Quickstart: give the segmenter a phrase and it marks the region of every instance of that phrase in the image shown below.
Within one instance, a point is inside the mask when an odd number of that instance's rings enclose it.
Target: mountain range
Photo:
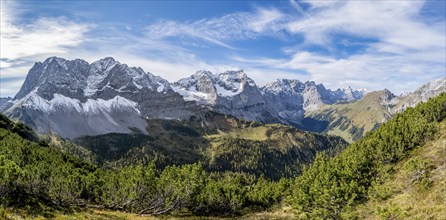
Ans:
[[[294,126],[303,130],[329,133],[344,132],[344,138],[351,140],[356,139],[388,119],[398,112],[436,95],[445,90],[445,78],[427,84],[414,92],[401,96],[395,96],[388,90],[366,93],[365,89],[355,90],[351,88],[332,90],[312,81],[302,82],[298,80],[279,79],[260,87],[242,70],[225,72],[215,75],[208,71],[199,71],[187,78],[171,83],[140,68],[130,67],[109,57],[90,63],[80,59],[70,60],[51,56],[43,62],[37,62],[30,70],[20,90],[12,100],[6,99],[0,103],[0,110],[11,118],[22,121],[32,127],[39,133],[54,133],[66,138],[75,138],[87,135],[98,135],[110,133],[129,133],[137,131],[147,135],[147,119],[186,120],[193,118],[205,119],[206,112],[213,111],[251,121],[266,123],[277,123]],[[365,124],[354,117],[363,119],[368,117],[372,118],[370,123]],[[383,115],[376,115],[375,107],[384,110]],[[355,106],[360,106],[361,114],[355,113]],[[363,110],[365,106],[371,107]]]
[[[185,210],[195,215],[240,215],[245,208],[248,212],[264,210],[280,204],[292,205],[297,216],[320,218],[370,218],[375,215],[389,216],[387,210],[391,210],[391,216],[403,216],[393,204],[405,207],[404,212],[416,216],[442,216],[442,202],[436,196],[441,190],[441,162],[440,145],[444,142],[445,92],[446,78],[430,82],[412,92],[397,96],[388,90],[366,92],[350,88],[333,90],[327,89],[321,84],[285,79],[279,79],[260,87],[241,70],[224,72],[216,75],[206,71],[199,71],[191,76],[172,83],[141,69],[122,64],[110,57],[91,63],[79,59],[73,60],[52,57],[31,67],[22,87],[15,97],[0,99],[0,143],[0,162],[6,170],[0,182],[0,202],[6,201],[7,207],[31,201],[30,209],[46,209],[46,205],[61,207],[90,205],[105,209],[139,213],[156,214]],[[400,199],[400,195],[427,197],[412,204]],[[196,193],[191,193],[190,186],[196,186]],[[168,208],[153,210],[149,207],[164,207]],[[39,200],[39,206],[32,205]]]

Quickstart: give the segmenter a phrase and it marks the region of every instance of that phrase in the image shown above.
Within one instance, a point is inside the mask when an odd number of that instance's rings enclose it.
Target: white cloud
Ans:
[[[2,82],[0,88],[0,97],[13,97],[17,92],[20,88],[23,82],[23,80],[17,79],[15,80],[9,81],[7,82],[7,86],[2,86],[5,85],[5,82]],[[2,81],[1,79],[0,81]]]
[[[444,71],[444,64],[442,65],[440,60],[420,60],[418,55],[411,55],[403,56],[392,54],[380,54],[368,53],[355,55],[345,58],[334,58],[328,55],[322,55],[306,51],[301,52],[297,52],[289,59],[246,59],[238,57],[233,57],[234,61],[240,62],[250,66],[255,66],[256,69],[268,69],[269,74],[259,74],[271,80],[271,76],[275,73],[281,76],[292,79],[296,78],[302,81],[309,80],[315,81],[333,89],[351,86],[358,88],[364,87],[370,90],[378,90],[386,88],[390,89],[396,93],[414,90],[418,86],[432,80],[445,76]],[[300,71],[300,75],[294,74]],[[281,75],[282,72],[289,73]]]
[[[1,49],[2,47],[1,57],[5,63],[8,61],[41,54],[63,53],[68,51],[68,48],[76,46],[82,43],[84,34],[89,30],[90,25],[84,24],[79,24],[62,17],[53,18],[41,17],[34,21],[27,23],[17,21],[17,17],[24,9],[21,11],[17,9],[21,7],[16,2],[12,1],[2,1],[1,18]]]
[[[254,79],[264,82],[273,80],[272,75],[320,82],[332,88],[352,86],[376,89],[390,88],[397,92],[412,90],[414,85],[419,85],[444,75],[445,58],[445,21],[424,23],[420,16],[424,1],[382,1],[378,3],[370,1],[345,1],[341,2],[323,1],[304,1],[304,4],[310,4],[310,8],[305,13],[298,3],[294,1],[290,1],[291,6],[304,16],[293,16],[274,9],[259,9],[254,13],[235,13],[217,18],[186,22],[162,21],[148,27],[149,35],[154,35],[161,39],[178,36],[187,36],[196,38],[227,47],[231,47],[226,43],[236,39],[250,39],[262,36],[274,36],[278,33],[285,31],[292,35],[304,35],[305,45],[299,45],[291,50],[286,48],[286,54],[291,54],[289,58],[278,59],[274,57],[255,58],[249,57],[233,56],[232,60],[247,71]],[[313,44],[333,50],[333,45],[339,43],[334,41],[336,35],[341,35],[363,39],[371,39],[371,42],[361,42],[361,46],[365,47],[364,51],[347,54],[342,58],[328,53],[320,54],[305,50],[306,46]],[[357,42],[346,42],[352,44]]]
[[[252,20],[247,20],[247,24],[249,28],[248,30],[250,30],[257,33],[266,32],[277,31],[281,29],[280,24],[280,22],[284,20],[285,15],[281,12],[277,10],[269,9],[257,9],[259,10],[255,13],[257,14],[252,15]],[[243,22],[245,21],[241,21],[239,22]]]
[[[6,68],[11,67],[11,63],[10,63],[0,60],[0,68]]]
[[[11,23],[2,24],[1,47],[5,50],[2,50],[1,57],[10,60],[46,53],[63,53],[68,51],[66,47],[71,47],[76,46],[82,43],[83,35],[88,29],[88,25],[77,24],[66,20],[63,18],[41,18],[30,24],[22,25],[15,25]]]
[[[290,0],[290,5],[298,12],[304,16],[308,16],[306,12],[304,10],[299,4],[296,0]]]
[[[327,4],[329,3],[322,1],[310,1],[309,3],[313,6],[309,11],[309,16],[289,23],[287,29],[293,33],[302,33],[308,43],[324,45],[330,43],[332,35],[341,33],[361,37],[373,38],[378,40],[383,44],[388,44],[397,47],[403,47],[409,49],[437,48],[439,45],[444,47],[444,37],[445,25],[444,20],[436,24],[426,24],[421,21],[419,14],[423,6],[424,1],[380,1],[379,3],[371,1],[347,1]]]

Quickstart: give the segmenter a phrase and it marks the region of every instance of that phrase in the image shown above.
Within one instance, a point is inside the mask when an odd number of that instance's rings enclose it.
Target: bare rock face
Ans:
[[[195,103],[185,102],[182,96],[172,90],[169,82],[157,76],[144,72],[141,68],[129,67],[116,61],[112,58],[108,57],[90,64],[85,61],[77,59],[71,61],[55,57],[50,57],[42,63],[36,63],[29,72],[22,87],[13,100],[7,102],[2,109],[9,117],[20,120],[30,125],[40,133],[56,133],[64,137],[73,138],[85,135],[94,135],[114,132],[127,133],[137,130],[146,133],[146,118],[188,118],[194,114]]]
[[[191,76],[187,78],[182,79],[172,84],[172,88],[177,92],[183,96],[185,100],[198,102],[196,103],[200,104],[207,105],[212,105],[216,104],[217,98],[217,91],[214,84],[218,81],[215,75],[208,71],[198,71]]]
[[[35,93],[46,100],[51,100],[56,92],[65,96],[79,99],[83,98],[83,90],[86,86],[86,79],[89,73],[90,67],[87,62],[78,59],[72,61],[68,61],[64,59],[55,57],[48,58],[44,63],[38,62],[31,68],[20,90],[13,99],[17,100],[22,98],[31,93]]]
[[[0,97],[0,112],[4,111],[2,110],[5,109],[9,108],[11,104],[10,101],[13,99],[10,97]]]
[[[410,107],[414,107],[421,102],[426,102],[428,99],[436,96],[443,92],[446,92],[446,77],[424,84],[413,92],[408,93],[399,97],[397,97],[393,104],[392,112],[395,113],[401,112]]]
[[[280,79],[270,83],[260,88],[241,70],[238,71],[229,71],[215,75],[207,71],[199,71],[190,77],[179,80],[173,84],[173,89],[182,95],[187,100],[195,101],[200,104],[212,107],[215,111],[252,121],[258,121],[268,123],[280,123],[292,125],[298,123],[303,119],[305,111],[309,111],[316,109],[325,104],[332,104],[341,101],[354,101],[360,99],[365,91],[354,90],[350,88],[341,90],[332,91],[326,88],[321,84],[317,84],[314,82],[307,82],[303,83],[297,80]]]
[[[259,89],[253,80],[248,77],[242,70],[238,71],[229,71],[214,75],[210,72],[206,71],[199,71],[190,77],[182,79],[174,83],[173,86],[174,90],[180,94],[182,94],[185,100],[195,101],[199,104],[209,106],[214,110],[221,113],[230,115],[252,121],[260,121],[261,116],[263,109],[264,103],[262,95]]]
[[[266,105],[267,111],[272,113],[276,117],[280,120],[285,122],[292,122],[296,123],[300,121],[303,117],[304,113],[304,98],[303,93],[306,88],[304,83],[297,80],[293,80],[281,79],[268,84],[261,88],[264,98]]]
[[[127,66],[109,57],[90,63],[80,59],[70,60],[51,56],[43,62],[36,63],[30,70],[20,90],[13,99],[0,99],[0,111],[15,119],[25,122],[41,133],[54,132],[64,137],[73,138],[85,135],[95,135],[113,132],[126,133],[135,131],[146,132],[146,118],[179,119],[189,119],[193,116],[200,117],[209,109],[223,114],[230,115],[247,120],[268,123],[279,123],[296,126],[303,129],[302,125],[306,115],[312,112],[317,112],[321,107],[336,104],[347,104],[364,98],[365,90],[355,90],[350,87],[333,91],[312,81],[302,82],[298,80],[279,79],[260,87],[241,70],[235,71],[228,71],[215,75],[208,71],[199,71],[187,78],[171,83],[140,68]],[[414,92],[401,96],[396,96],[386,89],[379,98],[379,104],[392,114],[413,106],[445,91],[445,78],[424,85]]]
[[[315,82],[311,81],[303,83],[298,80],[279,79],[264,86],[261,89],[265,101],[267,110],[270,114],[279,119],[281,123],[293,125],[299,123],[304,117],[304,113],[310,111],[314,111],[318,109],[323,105],[336,103],[342,101],[354,101],[362,98],[364,93],[350,88],[350,91],[346,90],[341,90],[339,89],[334,92],[326,88],[321,84],[316,84]],[[355,96],[348,93],[354,92]]]
[[[264,108],[264,101],[261,93],[255,82],[251,79],[242,71],[230,71],[218,74],[218,79],[216,87],[218,96],[215,108],[218,111],[224,114],[228,114],[237,117],[244,118],[251,121],[258,121]]]

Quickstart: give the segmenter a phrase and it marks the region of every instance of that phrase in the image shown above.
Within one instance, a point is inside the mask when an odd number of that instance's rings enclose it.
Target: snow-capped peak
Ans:
[[[216,81],[216,77],[210,71],[206,71],[202,70],[198,71],[189,77],[181,79],[173,84],[177,87],[183,88],[187,90],[195,90],[199,91],[201,87],[205,86],[209,87],[210,90],[210,86],[214,84]]]
[[[364,92],[357,90],[354,89],[349,86],[347,87],[342,89],[338,89],[334,91],[330,91],[334,96],[336,100],[351,101],[357,100],[363,97],[364,93]]]
[[[302,91],[304,87],[304,84],[298,80],[292,79],[279,79],[267,84],[263,87],[260,89],[264,92],[269,92],[277,94],[283,92],[289,93],[293,93],[295,91]]]
[[[249,78],[243,70],[239,70],[237,71],[227,71],[219,74],[218,77],[219,80],[226,83],[247,83],[251,86],[255,86],[255,82],[250,78]]]
[[[216,86],[217,92],[219,95],[228,97],[229,96],[234,96],[239,94],[244,90],[245,86],[257,87],[254,81],[246,75],[246,73],[242,70],[238,70],[240,71],[227,71],[219,74],[217,78],[217,82]]]
[[[65,62],[66,61],[67,61],[66,59],[54,56],[52,57],[47,58],[44,62],[46,64],[48,64],[54,61],[55,63],[56,61],[59,65]]]
[[[428,91],[434,91],[441,90],[446,91],[446,86],[445,88],[446,82],[446,77],[445,77],[438,79],[431,82],[425,84],[419,88],[414,92],[417,92],[422,93]]]
[[[172,87],[173,90],[183,96],[186,101],[195,101],[201,104],[208,104],[215,103],[216,97],[217,99],[216,93],[216,89],[214,85],[216,84],[216,76],[209,71],[200,70],[195,73],[189,77],[181,79],[173,84]]]
[[[212,79],[216,77],[214,76],[216,75],[212,74],[212,72],[204,70],[199,70],[201,71],[197,71],[194,75],[193,73],[192,78],[206,77],[211,78],[212,78]]]

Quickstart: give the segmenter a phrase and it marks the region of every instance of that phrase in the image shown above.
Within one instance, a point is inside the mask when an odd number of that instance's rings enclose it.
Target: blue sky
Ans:
[[[281,78],[298,79],[302,81],[313,80],[332,89],[350,86],[357,88],[364,87],[370,91],[387,88],[396,93],[411,91],[422,84],[445,76],[446,56],[445,1],[236,1],[58,1],[1,1],[1,70],[0,96],[13,96],[19,89],[28,71],[35,62],[42,61],[51,55],[71,59],[80,58],[90,62],[109,56],[129,65],[142,67],[146,71],[159,75],[173,82],[203,69],[217,73],[227,70],[242,69],[260,85]]]

